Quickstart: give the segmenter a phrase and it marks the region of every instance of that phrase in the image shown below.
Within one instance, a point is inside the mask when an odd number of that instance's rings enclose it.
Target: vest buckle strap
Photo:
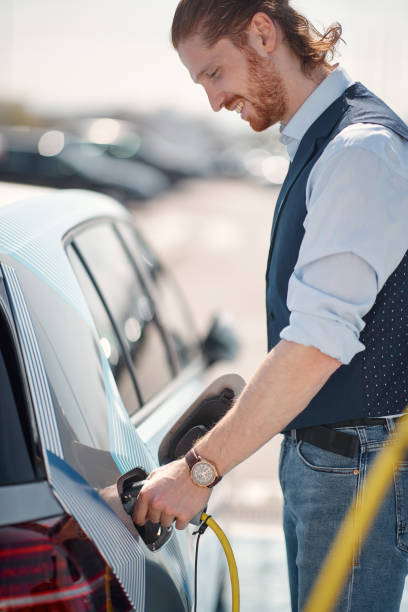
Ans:
[[[354,458],[358,452],[360,445],[358,437],[353,434],[341,432],[322,425],[301,429],[291,430],[291,436],[294,441],[305,441],[324,450],[330,451],[350,458]]]

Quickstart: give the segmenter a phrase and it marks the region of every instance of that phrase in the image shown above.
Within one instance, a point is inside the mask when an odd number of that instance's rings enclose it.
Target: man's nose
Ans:
[[[208,87],[206,91],[212,110],[216,112],[220,111],[223,107],[227,97],[225,93],[214,90]]]

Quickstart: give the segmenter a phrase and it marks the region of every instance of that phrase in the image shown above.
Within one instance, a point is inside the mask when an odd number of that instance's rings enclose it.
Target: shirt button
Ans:
[[[270,310],[269,315],[271,320],[274,320],[275,318],[275,316],[273,312],[271,311]]]

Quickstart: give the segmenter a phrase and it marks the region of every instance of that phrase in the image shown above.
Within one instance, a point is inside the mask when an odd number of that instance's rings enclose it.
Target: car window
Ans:
[[[24,151],[20,151],[8,150],[0,160],[0,172],[9,172],[18,175],[25,175],[30,177],[35,176],[41,176],[53,179],[58,178],[72,174],[72,172],[66,164],[61,161],[58,157],[52,156],[43,156],[36,152]]]
[[[173,277],[163,266],[145,241],[132,225],[118,222],[117,227],[127,247],[135,258],[140,261],[153,286],[159,317],[172,340],[181,366],[187,366],[199,353],[199,338],[185,301]]]
[[[127,364],[125,355],[112,324],[101,300],[91,280],[77,254],[71,246],[69,246],[67,252],[75,273],[91,312],[98,333],[101,341],[102,348],[109,362],[123,402],[129,414],[134,413],[140,406],[138,395],[130,372]]]
[[[36,170],[41,176],[45,176],[51,178],[58,178],[74,174],[71,168],[63,161],[59,157],[55,156],[46,156],[38,155]]]
[[[29,175],[36,171],[36,160],[34,155],[30,152],[9,150],[0,158],[0,167],[2,171],[22,173],[26,173]]]
[[[76,237],[74,242],[85,262],[115,322],[122,340],[130,354],[138,386],[144,403],[160,391],[174,377],[174,369],[164,335],[157,321],[153,302],[142,284],[134,264],[128,255],[111,225],[104,223],[88,228]]]
[[[0,313],[0,438],[0,485],[29,482],[36,479],[28,448],[28,434],[24,432],[22,420],[24,413],[24,405],[17,388],[21,384],[11,345],[11,340],[6,330],[6,325]]]

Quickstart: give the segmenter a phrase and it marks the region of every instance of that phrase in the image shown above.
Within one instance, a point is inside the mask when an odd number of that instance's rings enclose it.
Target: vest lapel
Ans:
[[[328,107],[324,112],[312,125],[301,140],[299,147],[289,169],[279,194],[275,209],[271,233],[270,246],[266,276],[268,275],[278,223],[282,211],[287,201],[290,190],[310,160],[315,156],[318,151],[322,152],[325,144],[329,142],[329,136],[336,128],[342,117],[344,105],[344,94]]]

